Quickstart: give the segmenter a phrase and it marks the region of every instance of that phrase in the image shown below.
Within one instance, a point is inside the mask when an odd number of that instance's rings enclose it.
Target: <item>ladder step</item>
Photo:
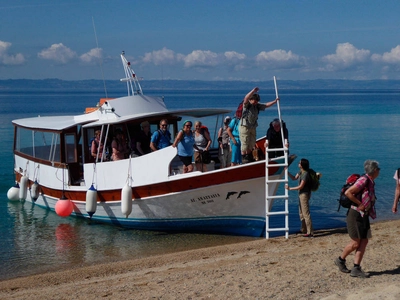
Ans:
[[[269,228],[265,230],[269,232],[283,231],[287,231],[290,229],[288,228]]]
[[[277,211],[275,212],[270,212],[266,213],[267,216],[280,215],[285,215],[290,213],[287,211]]]
[[[274,196],[269,196],[266,198],[270,200],[273,199],[284,199],[289,198],[289,196],[281,195],[276,195]]]
[[[285,147],[283,148],[268,148],[270,147],[266,148],[267,152],[268,152],[283,151],[289,149]]]
[[[288,183],[288,180],[286,179],[273,179],[269,180],[269,179],[266,181],[267,183],[272,182],[272,183],[275,182]]]
[[[279,164],[267,164],[267,167],[286,167],[289,165],[285,163],[281,163]]]

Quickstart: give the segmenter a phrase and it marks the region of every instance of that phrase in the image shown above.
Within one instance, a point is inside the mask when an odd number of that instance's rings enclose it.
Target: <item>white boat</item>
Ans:
[[[162,98],[144,95],[138,80],[122,52],[121,57],[126,76],[122,81],[127,82],[128,96],[111,99],[103,99],[96,108],[88,109],[85,114],[74,116],[39,117],[14,120],[14,170],[16,177],[16,186],[7,191],[9,200],[30,201],[41,207],[55,211],[61,216],[73,216],[87,218],[97,221],[136,229],[166,231],[215,233],[254,236],[265,236],[266,178],[266,165],[264,160],[223,169],[215,169],[214,164],[210,164],[209,170],[203,173],[198,171],[182,174],[176,148],[171,146],[142,156],[132,157],[116,161],[108,161],[101,159],[96,164],[92,161],[88,144],[96,129],[100,129],[106,137],[117,128],[122,128],[129,140],[132,129],[138,127],[140,123],[146,120],[155,128],[161,119],[167,119],[170,125],[169,129],[173,137],[179,130],[178,122],[184,117],[199,118],[231,113],[230,110],[213,108],[209,109],[194,109],[168,110]],[[285,171],[282,166],[268,167],[270,179],[281,179]],[[268,195],[275,195],[280,183],[275,182],[268,185]],[[98,157],[103,157],[102,153],[98,153]],[[258,144],[263,145],[262,138]],[[295,158],[291,157],[288,164]]]

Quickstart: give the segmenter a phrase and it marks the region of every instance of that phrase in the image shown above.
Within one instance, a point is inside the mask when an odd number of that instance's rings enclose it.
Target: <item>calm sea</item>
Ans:
[[[89,265],[103,262],[128,260],[133,258],[250,240],[255,238],[191,234],[172,234],[129,230],[72,218],[60,218],[55,213],[36,207],[30,203],[8,202],[6,192],[14,183],[12,150],[13,134],[12,120],[32,116],[81,114],[85,107],[94,106],[103,93],[48,91],[18,93],[0,92],[0,139],[4,145],[0,149],[0,274],[0,280],[20,276]],[[323,174],[319,190],[313,194],[311,199],[312,217],[315,229],[323,229],[345,226],[345,210],[337,211],[337,200],[340,189],[349,174],[363,172],[363,162],[367,159],[374,159],[380,162],[381,172],[376,182],[378,220],[399,218],[390,212],[395,189],[393,174],[400,165],[398,154],[400,136],[400,91],[375,91],[281,90],[281,114],[289,130],[290,152],[310,160],[312,168]],[[209,91],[205,91],[147,92],[147,94],[163,96],[169,108],[219,107],[235,109],[247,91]],[[261,113],[257,133],[259,137],[265,134],[269,122],[278,115],[275,106]],[[299,225],[296,192],[290,192],[290,232],[298,231]],[[262,102],[274,100],[274,90],[261,93]],[[297,172],[297,162],[289,168],[292,173]],[[210,119],[205,121],[213,133],[214,129]],[[283,219],[277,219],[272,222],[283,224]],[[110,97],[122,95],[109,92]]]

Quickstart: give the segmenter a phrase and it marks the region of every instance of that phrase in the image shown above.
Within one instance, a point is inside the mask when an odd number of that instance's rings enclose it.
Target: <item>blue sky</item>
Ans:
[[[400,1],[378,0],[287,1],[191,0],[184,1],[172,0],[168,1],[102,0],[0,0],[0,79],[34,79],[57,78],[67,80],[96,79],[117,79],[125,77],[119,55],[124,50],[137,75],[146,79],[237,80],[269,80],[274,76],[284,80],[323,79],[400,79]]]

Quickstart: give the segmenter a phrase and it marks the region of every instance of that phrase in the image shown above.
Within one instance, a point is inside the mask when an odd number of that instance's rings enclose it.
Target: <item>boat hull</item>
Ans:
[[[121,211],[121,200],[102,202],[98,202],[96,211],[92,217],[92,220],[128,228],[147,230],[183,232],[196,232],[241,235],[260,237],[264,234],[265,224],[265,177],[258,178],[205,187],[176,193],[171,193],[159,196],[135,199],[132,204],[132,213],[126,218]],[[60,199],[43,194],[34,202],[37,205],[54,211],[56,203]],[[74,206],[72,216],[90,218],[85,208],[85,201],[71,199]],[[271,194],[275,194],[278,184],[269,185]],[[33,201],[29,194],[26,201]],[[270,178],[279,178],[278,174]]]

